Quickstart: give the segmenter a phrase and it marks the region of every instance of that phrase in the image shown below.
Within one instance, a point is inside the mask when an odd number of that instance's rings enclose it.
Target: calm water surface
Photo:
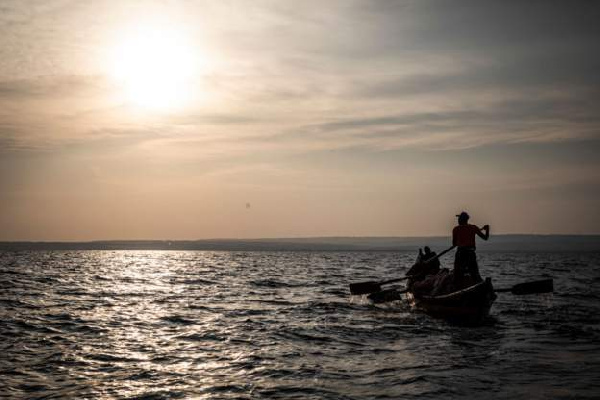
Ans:
[[[555,294],[520,296],[501,293],[486,324],[476,328],[457,327],[410,311],[404,302],[379,307],[348,295],[348,282],[402,276],[415,259],[413,253],[323,252],[263,252],[57,251],[53,252],[0,252],[0,398],[81,398],[314,399],[483,398],[571,399],[600,398],[600,254],[530,254],[480,253],[482,276],[491,276],[497,288],[525,281],[554,277]]]

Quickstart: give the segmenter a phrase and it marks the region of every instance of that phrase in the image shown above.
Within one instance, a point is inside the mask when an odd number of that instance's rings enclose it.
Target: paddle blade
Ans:
[[[373,293],[368,296],[368,299],[375,303],[382,303],[396,301],[402,299],[401,294],[406,292],[406,290],[400,291],[396,289],[389,289],[382,291]]]
[[[510,290],[512,294],[519,295],[535,294],[553,292],[553,279],[546,279],[544,280],[523,283],[513,286]]]
[[[379,282],[369,281],[371,282],[363,282],[350,284],[350,291],[352,295],[360,295],[372,293],[381,291],[381,286]]]

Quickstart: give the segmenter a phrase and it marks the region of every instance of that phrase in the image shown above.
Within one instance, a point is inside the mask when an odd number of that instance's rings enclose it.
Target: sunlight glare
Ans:
[[[156,110],[168,110],[181,107],[191,100],[193,75],[198,72],[198,63],[191,46],[184,36],[175,30],[171,29],[145,27],[136,29],[123,35],[122,40],[114,49],[111,59],[111,74],[123,88],[128,102],[141,107]]]

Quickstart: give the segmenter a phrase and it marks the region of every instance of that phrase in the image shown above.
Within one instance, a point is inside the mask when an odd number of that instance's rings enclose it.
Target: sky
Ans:
[[[468,210],[475,225],[489,224],[494,233],[600,234],[600,23],[600,3],[589,1],[308,1],[277,0],[139,1],[1,0],[0,11],[0,241],[68,241],[109,240],[306,237],[311,236],[412,236],[449,235],[459,211]]]

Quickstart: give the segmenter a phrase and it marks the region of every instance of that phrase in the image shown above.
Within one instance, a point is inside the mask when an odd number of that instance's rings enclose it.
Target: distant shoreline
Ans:
[[[438,251],[445,249],[451,245],[450,236],[436,237],[324,237],[302,238],[236,239],[172,240],[114,240],[75,242],[45,241],[10,241],[0,242],[0,251],[39,250],[189,250],[212,251],[417,251],[419,247],[427,245]],[[478,251],[515,252],[531,252],[535,251],[554,252],[600,252],[600,235],[542,235],[509,234],[492,236],[488,242],[478,241]]]

